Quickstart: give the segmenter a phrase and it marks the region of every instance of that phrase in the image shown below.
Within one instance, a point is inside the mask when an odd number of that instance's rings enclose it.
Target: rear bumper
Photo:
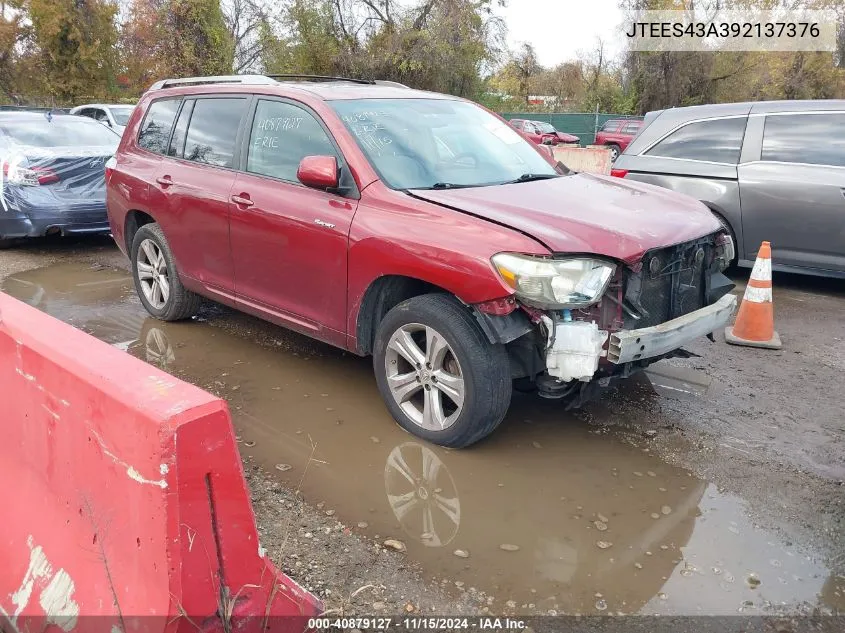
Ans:
[[[96,220],[92,218],[54,217],[40,217],[36,218],[22,217],[3,217],[0,213],[0,238],[41,237],[49,233],[59,233],[63,235],[78,234],[105,234],[110,232],[110,227],[104,212],[102,219]]]
[[[726,326],[733,316],[737,303],[736,296],[729,294],[724,296],[715,303],[672,320],[650,327],[640,329],[619,331],[611,335],[606,358],[617,365],[662,355],[679,348],[693,340],[711,333]]]
[[[5,210],[0,207],[0,238],[40,237],[50,233],[72,234],[89,233],[109,233],[110,229],[104,202],[84,202],[40,205],[30,204],[20,196],[15,196]]]

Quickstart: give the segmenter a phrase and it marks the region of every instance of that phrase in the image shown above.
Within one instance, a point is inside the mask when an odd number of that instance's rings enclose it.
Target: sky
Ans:
[[[619,34],[623,13],[618,6],[618,0],[509,0],[507,7],[496,12],[503,17],[508,28],[508,45],[513,48],[526,41],[534,46],[540,63],[544,66],[553,66],[565,61],[577,59],[580,52],[593,51],[600,36],[605,42],[605,49],[613,58],[622,52],[623,44]]]

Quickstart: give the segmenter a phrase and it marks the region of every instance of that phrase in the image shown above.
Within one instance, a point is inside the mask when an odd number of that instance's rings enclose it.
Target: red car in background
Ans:
[[[594,144],[607,146],[611,151],[611,161],[614,162],[617,158],[627,147],[642,127],[643,121],[638,119],[610,119],[604,123],[602,127],[596,134]]]
[[[520,131],[525,135],[533,142],[539,145],[579,144],[580,140],[577,136],[564,133],[558,131],[549,123],[519,119],[512,119],[510,122],[511,126]]]

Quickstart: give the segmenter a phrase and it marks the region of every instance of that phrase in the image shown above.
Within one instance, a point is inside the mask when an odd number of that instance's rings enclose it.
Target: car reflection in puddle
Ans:
[[[308,500],[327,504],[346,525],[365,524],[368,535],[405,540],[408,556],[420,563],[430,578],[447,586],[473,587],[494,597],[490,612],[733,614],[821,609],[842,610],[845,580],[830,574],[816,551],[785,542],[748,518],[743,502],[681,468],[668,465],[626,437],[583,422],[554,403],[517,395],[507,419],[492,437],[469,450],[453,451],[415,441],[391,421],[378,395],[368,361],[250,320],[250,330],[262,330],[264,343],[202,322],[164,323],[145,317],[128,278],[117,273],[63,265],[16,275],[3,283],[6,291],[134,355],[228,400],[244,458],[301,490]],[[692,393],[697,377],[662,371],[676,381],[672,386]],[[589,418],[600,425],[606,412],[601,402],[589,408]]]

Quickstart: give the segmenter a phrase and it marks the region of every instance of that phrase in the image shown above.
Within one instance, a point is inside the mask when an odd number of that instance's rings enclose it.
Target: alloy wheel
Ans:
[[[411,323],[402,326],[394,332],[388,342],[385,357],[385,369],[388,386],[393,397],[406,416],[419,426],[427,430],[440,431],[448,428],[456,422],[462,411],[465,397],[465,381],[456,355],[442,334],[428,326],[417,323]]]
[[[165,258],[161,249],[153,240],[145,239],[139,246],[136,263],[141,289],[146,299],[154,309],[161,310],[167,305],[170,295],[170,286],[169,275]]]

